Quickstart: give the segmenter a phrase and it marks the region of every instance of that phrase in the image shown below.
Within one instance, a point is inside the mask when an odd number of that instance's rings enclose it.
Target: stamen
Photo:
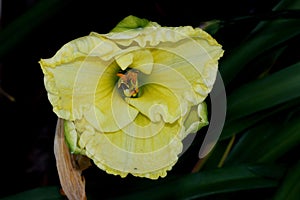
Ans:
[[[139,93],[138,82],[138,71],[134,70],[131,70],[125,73],[126,74],[119,73],[115,74],[119,77],[120,77],[118,83],[118,89],[119,87],[122,91],[123,89],[123,94],[127,97],[137,97],[138,91]]]

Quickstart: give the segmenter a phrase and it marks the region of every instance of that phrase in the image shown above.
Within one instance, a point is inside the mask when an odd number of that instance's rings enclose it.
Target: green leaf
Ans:
[[[247,78],[245,77],[239,77],[243,79],[247,79],[253,80],[262,78],[268,75],[276,62],[278,62],[278,59],[287,48],[287,46],[283,46],[285,47],[275,48],[273,48],[272,51],[269,51],[263,54],[253,61],[249,67],[246,67],[246,71],[243,71],[243,73],[247,74]]]
[[[262,120],[266,119],[266,118],[279,113],[297,106],[300,105],[300,98],[297,98],[290,101],[284,103],[277,106],[274,106],[266,110],[261,111],[245,117],[230,121],[231,122],[226,122],[222,131],[222,133],[220,137],[220,140],[224,140],[229,138],[246,130],[252,127],[258,123]]]
[[[288,167],[286,165],[282,164],[277,164],[271,163],[273,164],[266,163],[268,164],[258,165],[249,165],[248,168],[250,171],[259,176],[272,179],[277,179],[281,181],[282,177],[285,176],[286,172],[288,169]]]
[[[285,9],[294,10],[300,9],[300,1],[296,0],[281,0],[274,8],[273,10],[281,10]]]
[[[2,200],[61,200],[65,199],[59,192],[59,188],[55,186],[50,186],[46,187],[41,187],[26,191],[13,195],[3,198],[0,199]]]
[[[274,200],[298,200],[300,196],[300,161],[298,161],[298,162],[289,172],[286,177],[283,181],[275,196]]]
[[[299,145],[300,141],[300,125],[299,120],[300,122],[300,115],[299,117],[292,119],[282,126],[281,129],[274,131],[275,134],[270,139],[267,144],[262,144],[264,148],[265,153],[256,161],[261,162],[267,162],[274,161],[279,158],[283,156],[290,150],[296,146]]]
[[[253,171],[252,166],[243,166],[234,166],[212,170],[208,170],[198,173],[194,174],[190,174],[175,180],[171,180],[162,184],[157,184],[144,190],[139,191],[126,195],[114,199],[141,199],[145,200],[150,199],[190,199],[208,196],[215,194],[225,193],[262,188],[270,188],[278,186],[278,177],[264,177],[259,175]],[[273,174],[281,174],[285,171],[285,167],[275,166],[266,166],[264,170],[268,170],[269,172],[273,172]],[[261,166],[261,170],[265,167]]]
[[[259,55],[268,50],[300,34],[300,19],[286,19],[281,19],[271,20],[259,23],[255,29],[250,33],[249,38],[234,49],[228,56],[224,56],[220,63],[220,70],[223,80],[227,86],[245,66],[247,64]],[[284,0],[286,1],[281,1],[274,7],[274,11],[292,9],[299,9],[299,1],[295,0]]]
[[[40,0],[31,8],[25,13],[19,17],[14,21],[8,25],[8,26],[1,30],[0,35],[0,58],[2,58],[17,44],[21,41],[36,27],[54,14],[68,4],[70,0],[65,1],[55,0]]]
[[[228,157],[226,163],[230,164],[243,163],[251,163],[258,162],[262,163],[275,161],[284,155],[293,148],[300,143],[300,122],[300,116],[293,117],[285,122],[283,119],[289,117],[285,116],[278,115],[276,120],[272,120],[271,118],[268,118],[255,127],[247,131],[239,140]]]
[[[269,142],[270,137],[271,139],[273,134],[278,128],[278,124],[274,124],[268,120],[265,120],[255,127],[249,130],[245,133],[242,136],[232,150],[228,157],[227,156],[226,164],[247,163],[252,163],[256,161],[258,159],[266,152],[261,149]]]
[[[288,20],[284,19],[282,20],[277,20],[273,21],[273,24],[268,27],[264,32],[260,32],[260,34],[250,40],[243,43],[233,51],[231,52],[229,56],[225,56],[223,60],[220,61],[220,71],[224,80],[225,84],[226,85],[233,80],[238,73],[251,61],[256,57],[266,51],[300,34],[300,20],[296,19]]]
[[[269,108],[296,98],[300,96],[300,62],[277,72],[262,79],[256,80],[248,84],[244,85],[232,92],[232,94],[228,96],[227,117],[227,122],[239,118],[244,117],[259,111]]]
[[[246,130],[267,117],[277,111],[276,109],[273,111],[267,112],[260,112],[256,114],[239,119],[231,121],[232,122],[225,123],[222,133],[220,137],[220,140],[228,139],[228,138],[238,134]]]

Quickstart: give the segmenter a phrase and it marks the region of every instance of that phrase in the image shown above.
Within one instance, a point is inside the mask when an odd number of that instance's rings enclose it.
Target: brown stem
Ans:
[[[191,172],[194,173],[199,172],[202,167],[203,167],[208,157],[208,154],[206,157],[202,158],[199,159],[193,168]]]

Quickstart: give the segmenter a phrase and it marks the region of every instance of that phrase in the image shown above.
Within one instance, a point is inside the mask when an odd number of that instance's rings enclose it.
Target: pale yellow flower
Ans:
[[[108,173],[123,176],[131,175],[153,179],[165,176],[178,160],[178,156],[182,150],[182,141],[189,133],[195,133],[202,127],[208,125],[206,106],[204,101],[212,89],[218,69],[218,60],[223,54],[222,47],[207,33],[199,28],[194,28],[190,26],[176,27],[163,27],[154,22],[132,16],[123,19],[109,34],[100,34],[93,32],[89,35],[72,41],[66,44],[50,59],[41,59],[40,64],[45,76],[44,80],[49,99],[57,116],[65,120],[65,131],[67,142],[72,152],[85,155],[92,159],[97,166]]]

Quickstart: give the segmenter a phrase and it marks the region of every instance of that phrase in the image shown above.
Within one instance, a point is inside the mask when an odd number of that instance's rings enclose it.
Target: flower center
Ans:
[[[122,90],[125,97],[137,97],[139,91],[138,84],[138,73],[140,73],[136,70],[131,69],[131,70],[123,72],[116,73],[119,78],[118,83],[118,88]]]

